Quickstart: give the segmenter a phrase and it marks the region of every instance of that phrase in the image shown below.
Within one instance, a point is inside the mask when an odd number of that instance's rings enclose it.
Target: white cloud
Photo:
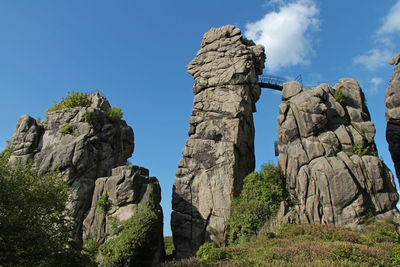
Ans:
[[[312,0],[297,0],[294,2],[286,3],[279,0],[273,2],[279,5],[279,10],[268,13],[260,20],[246,25],[245,36],[257,43],[264,45],[266,49],[267,59],[266,64],[270,71],[275,71],[282,67],[293,66],[299,64],[305,64],[309,63],[308,56],[313,52],[312,47],[312,33],[318,30],[319,22],[318,16],[319,10]]]
[[[383,23],[379,29],[375,32],[374,36],[375,44],[375,48],[371,49],[363,55],[358,56],[353,60],[354,64],[358,64],[362,65],[369,70],[372,71],[378,68],[386,65],[388,60],[390,60],[396,53],[394,48],[396,47],[396,43],[393,39],[399,34],[400,30],[400,0],[398,0],[396,4],[392,7],[387,15],[383,19]]]
[[[369,70],[372,71],[378,68],[382,67],[386,65],[388,60],[393,56],[393,52],[390,50],[386,48],[376,48],[369,50],[366,54],[358,56],[354,59],[354,63],[357,64],[362,65]]]
[[[378,35],[385,35],[395,33],[396,31],[400,31],[400,1],[398,1],[390,10],[388,15],[384,18],[384,22],[383,24],[377,32]]]
[[[383,81],[383,79],[378,77],[373,77],[370,81],[370,88],[369,86],[367,93],[368,91],[368,94],[372,95],[376,94],[379,90],[379,88]]]

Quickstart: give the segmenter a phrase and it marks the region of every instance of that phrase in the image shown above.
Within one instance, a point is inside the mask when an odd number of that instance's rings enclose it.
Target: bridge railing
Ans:
[[[270,85],[275,88],[278,87],[282,87],[283,85],[283,83],[290,81],[290,80],[286,78],[273,75],[260,75],[259,78],[258,82],[261,84],[266,85]],[[302,83],[302,76],[300,75],[298,75],[295,80],[296,81],[300,82],[301,85]]]

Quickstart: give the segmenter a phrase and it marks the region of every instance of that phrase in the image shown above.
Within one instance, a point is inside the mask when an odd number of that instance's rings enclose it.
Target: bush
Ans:
[[[59,132],[60,133],[64,135],[66,134],[70,134],[74,136],[76,136],[77,135],[76,131],[74,131],[70,123],[65,123],[61,128]]]
[[[231,216],[228,221],[229,233],[229,243],[234,244],[241,243],[249,240],[251,236],[256,235],[260,229],[265,223],[268,217],[274,217],[279,209],[281,201],[288,200],[288,195],[284,187],[284,179],[278,167],[269,164],[267,165],[263,165],[260,172],[254,172],[248,175],[244,180],[243,188],[239,198],[233,200],[231,207]]]
[[[109,119],[113,122],[118,122],[122,119],[123,115],[123,113],[121,109],[121,107],[112,106],[108,111],[108,113],[107,114]]]
[[[109,200],[108,195],[106,192],[105,194],[100,197],[96,203],[97,209],[96,211],[101,214],[105,214],[108,210],[111,204]]]
[[[92,238],[88,238],[90,239],[85,240],[83,244],[83,249],[82,253],[88,257],[90,259],[91,265],[96,266],[96,260],[98,253],[99,244]]]
[[[85,261],[77,245],[73,242],[75,231],[75,225],[66,209],[66,203],[68,191],[68,185],[59,177],[57,172],[46,174],[37,174],[33,167],[33,162],[24,165],[20,163],[11,168],[8,163],[11,152],[7,151],[0,154],[0,261],[2,266],[83,266]]]
[[[91,105],[91,101],[90,96],[88,93],[77,92],[71,91],[72,92],[68,92],[66,98],[63,98],[61,102],[57,103],[51,108],[47,109],[46,113],[64,109],[68,108],[79,107],[87,107]]]
[[[93,124],[94,120],[94,112],[92,111],[86,110],[84,114],[84,121],[90,124]]]
[[[346,97],[341,88],[339,88],[335,90],[334,95],[335,100],[342,105],[346,102],[347,97]]]
[[[207,261],[212,261],[221,260],[227,257],[226,253],[223,249],[217,248],[215,244],[211,242],[207,242],[202,245],[197,252],[196,255],[199,258],[205,259]]]
[[[150,206],[139,204],[136,213],[128,220],[122,223],[122,229],[119,235],[112,237],[99,247],[102,265],[107,266],[151,266],[153,253],[156,246],[155,245],[158,241],[158,237],[155,232],[159,226],[158,223],[158,215],[154,208]]]
[[[353,152],[361,157],[365,155],[370,155],[377,156],[377,151],[375,150],[373,142],[368,142],[364,140],[363,139],[360,143],[356,144],[353,145]]]

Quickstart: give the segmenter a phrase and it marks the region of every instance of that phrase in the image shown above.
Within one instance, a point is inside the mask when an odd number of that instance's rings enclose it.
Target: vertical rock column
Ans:
[[[190,74],[194,76],[193,92],[195,93],[193,108],[190,119],[189,137],[183,150],[183,156],[179,163],[174,182],[173,191],[171,223],[177,258],[184,258],[194,255],[199,247],[206,241],[212,241],[219,245],[225,242],[226,222],[230,215],[230,207],[232,199],[239,194],[242,187],[242,180],[249,173],[254,170],[255,161],[254,154],[254,130],[252,113],[255,112],[255,104],[261,93],[258,83],[258,75],[262,73],[265,59],[264,48],[256,45],[252,42],[243,38],[239,29],[230,25],[212,29],[203,36],[201,48],[196,57],[187,67]]]
[[[396,171],[397,179],[400,179],[400,66],[398,65],[400,62],[400,53],[394,57],[389,63],[396,66],[391,79],[387,90],[385,96],[386,115],[387,121],[386,138],[389,145],[389,150],[391,154],[395,167]]]

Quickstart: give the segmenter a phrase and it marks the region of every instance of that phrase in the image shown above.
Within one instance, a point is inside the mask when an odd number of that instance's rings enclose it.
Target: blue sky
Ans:
[[[162,202],[165,220],[165,235],[170,234],[171,191],[175,172],[186,140],[193,97],[192,89],[193,79],[186,71],[185,67],[194,57],[199,48],[203,34],[211,28],[229,24],[238,26],[246,36],[266,46],[267,62],[265,73],[293,78],[301,74],[306,85],[315,82],[326,82],[332,85],[340,78],[356,78],[366,94],[369,109],[377,130],[376,138],[379,154],[390,168],[394,170],[385,139],[384,94],[394,68],[386,62],[399,52],[395,44],[399,43],[400,21],[400,0],[344,0],[326,1],[320,0],[268,1],[254,0],[250,2],[231,0],[175,1],[83,0],[0,0],[0,112],[1,116],[0,149],[4,148],[7,140],[11,137],[18,118],[21,114],[28,114],[35,118],[44,118],[46,109],[62,98],[69,91],[83,91],[98,90],[114,105],[121,106],[124,113],[124,118],[135,132],[135,151],[130,162],[148,168],[151,174],[159,179],[162,189]],[[274,154],[273,144],[276,139],[278,107],[280,100],[279,93],[265,89],[258,103],[255,115],[257,169],[262,163],[278,161]]]

